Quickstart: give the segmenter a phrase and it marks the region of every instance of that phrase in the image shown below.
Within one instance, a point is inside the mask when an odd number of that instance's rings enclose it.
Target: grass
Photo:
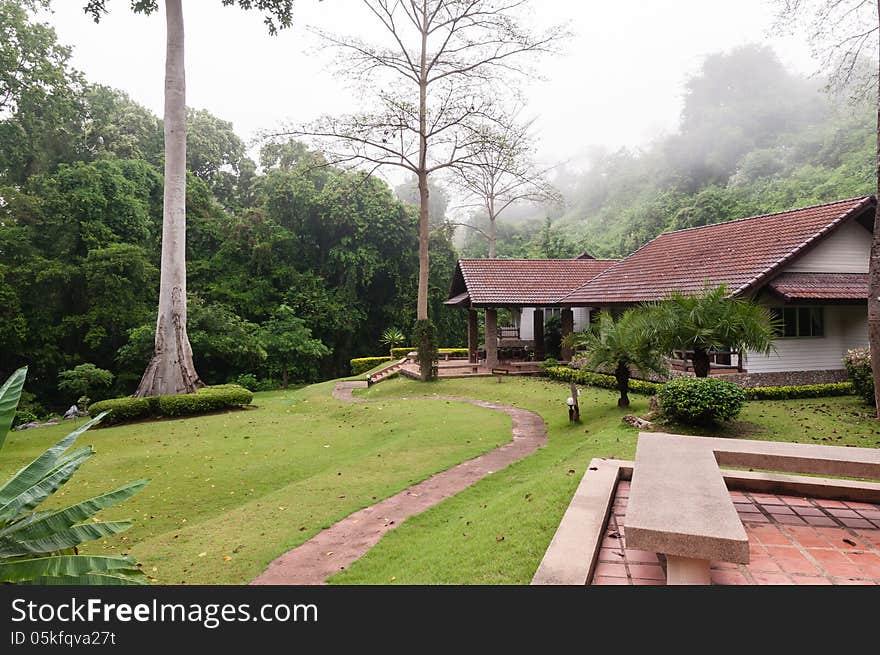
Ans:
[[[140,477],[152,480],[142,492],[119,507],[102,513],[106,518],[135,518],[135,527],[117,537],[86,544],[80,552],[96,554],[130,553],[143,565],[144,571],[161,583],[182,584],[246,583],[264,570],[268,562],[338,520],[433,474],[491,449],[510,438],[510,420],[506,415],[473,406],[458,406],[451,412],[446,402],[347,404],[331,398],[332,382],[299,389],[255,394],[256,409],[91,430],[80,437],[79,444],[92,444],[97,452],[46,506],[68,505]],[[71,430],[71,421],[58,426],[11,433],[0,456],[0,482]]]
[[[617,408],[613,392],[589,388],[580,395],[583,424],[569,425],[567,415],[568,385],[536,378],[446,380],[426,385],[397,377],[358,393],[378,403],[346,404],[330,398],[333,382],[292,390],[256,394],[255,409],[176,420],[147,422],[89,431],[79,441],[94,444],[97,453],[51,501],[53,506],[72,503],[140,477],[152,478],[151,484],[132,500],[103,514],[108,518],[136,518],[136,525],[123,535],[86,545],[82,552],[108,554],[130,552],[159,583],[245,583],[263,571],[269,561],[342,518],[437,472],[496,447],[510,438],[510,419],[500,412],[439,400],[403,401],[400,397],[433,393],[495,400],[538,412],[548,425],[548,446],[403,523],[348,570],[333,577],[332,583],[529,583],[585,469],[592,457],[633,458],[637,432],[619,420],[626,413],[645,414],[648,398],[632,394],[633,405],[626,411]],[[841,398],[754,402],[747,404],[738,422],[703,434],[871,447],[880,445],[880,430],[869,409],[853,396]],[[0,456],[0,482],[72,429],[67,421],[61,426],[12,433]],[[667,431],[696,433],[672,424]]]
[[[447,380],[436,382],[432,392],[495,400],[539,412],[548,424],[548,446],[400,525],[348,570],[331,577],[331,583],[358,584],[523,584],[529,583],[588,464],[593,457],[633,458],[638,432],[620,421],[624,413],[646,413],[648,399],[633,394],[633,405],[626,411],[617,408],[614,393],[599,389],[586,389],[580,397],[583,425],[569,426],[565,402],[568,386],[545,380],[515,378],[498,385],[493,379]],[[749,402],[737,422],[715,430],[695,430],[672,424],[662,428],[671,432],[868,447],[880,445],[880,431],[871,411],[855,397]],[[360,393],[365,397],[390,401],[393,397],[424,392],[424,387],[407,380],[392,380]]]

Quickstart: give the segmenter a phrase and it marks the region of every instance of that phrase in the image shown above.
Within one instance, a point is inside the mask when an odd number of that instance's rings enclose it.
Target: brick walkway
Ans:
[[[750,540],[751,562],[747,566],[713,561],[711,574],[714,585],[840,584],[871,585],[880,584],[880,505],[843,501],[826,500],[733,491],[731,495]],[[620,482],[617,488],[612,516],[609,520],[592,584],[601,585],[642,585],[665,584],[665,559],[654,553],[625,548],[624,521],[630,482]]]
[[[546,426],[540,415],[527,410],[498,403],[453,396],[420,396],[395,400],[445,400],[465,403],[506,413],[512,420],[512,440],[486,453],[433,475],[423,481],[377,503],[357,511],[314,536],[309,540],[272,561],[264,572],[250,583],[260,585],[290,585],[323,584],[329,576],[349,566],[377,543],[383,535],[414,515],[465,489],[493,472],[498,471],[532,453],[547,442]],[[352,395],[353,390],[366,387],[366,382],[338,382],[333,391],[333,397],[346,402],[366,402]]]

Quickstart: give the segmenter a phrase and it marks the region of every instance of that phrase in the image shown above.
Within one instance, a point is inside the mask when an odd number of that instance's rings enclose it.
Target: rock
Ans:
[[[638,429],[648,429],[653,427],[653,424],[649,421],[633,415],[627,415],[622,418],[623,422],[634,427]]]
[[[56,419],[52,419],[46,422],[32,422],[19,425],[14,429],[18,430],[16,431],[29,429],[33,428],[46,427],[58,424],[60,420]]]
[[[649,411],[653,413],[659,413],[661,408],[660,407],[660,402],[658,396],[655,395],[650,397],[649,402]]]
[[[75,418],[79,416],[79,412],[78,408],[76,404],[74,404],[64,413],[63,418],[66,420]]]

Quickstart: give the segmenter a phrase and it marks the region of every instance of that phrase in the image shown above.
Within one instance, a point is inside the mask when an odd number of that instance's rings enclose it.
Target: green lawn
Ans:
[[[511,421],[507,416],[484,408],[456,405],[453,412],[447,402],[350,404],[330,398],[333,382],[298,390],[257,394],[254,402],[258,408],[195,418],[142,423],[89,431],[80,437],[79,444],[92,444],[97,452],[52,500],[52,506],[71,503],[138,478],[151,478],[151,483],[130,501],[103,514],[109,518],[136,518],[135,527],[117,537],[85,545],[81,552],[104,554],[130,553],[142,563],[145,571],[161,583],[246,583],[261,572],[269,561],[347,515],[431,475],[491,449],[510,438]],[[1,481],[72,429],[70,422],[58,426],[11,433],[0,455]]]
[[[468,396],[497,400],[539,412],[549,427],[549,444],[537,453],[481,481],[474,486],[404,523],[349,569],[331,578],[333,583],[358,584],[524,584],[530,581],[591,458],[599,456],[633,458],[637,432],[619,421],[626,412],[617,409],[613,392],[589,388],[581,396],[583,425],[571,427],[567,420],[567,386],[549,381],[518,378],[498,384],[492,379],[438,381],[435,393]],[[880,445],[880,431],[869,410],[854,397],[845,398],[750,402],[737,423],[708,434],[724,436],[863,446]],[[375,399],[424,392],[417,383],[395,379],[360,394]],[[629,413],[645,413],[648,400],[635,394]],[[667,431],[689,432],[680,426],[666,426]]]
[[[613,392],[586,388],[581,397],[583,424],[571,427],[567,419],[568,386],[542,379],[510,378],[501,384],[486,378],[424,384],[396,378],[358,393],[378,402],[347,405],[331,398],[332,382],[290,391],[256,394],[255,409],[194,418],[144,423],[90,431],[79,442],[93,444],[97,453],[52,502],[68,504],[142,476],[153,480],[137,497],[105,514],[109,518],[135,517],[137,525],[123,535],[86,546],[84,553],[132,553],[159,583],[245,583],[260,573],[272,559],[345,516],[446,468],[498,446],[510,438],[510,419],[500,412],[438,400],[402,401],[398,397],[436,393],[495,400],[537,411],[549,425],[549,445],[398,527],[349,570],[332,578],[334,583],[527,583],[531,578],[590,459],[597,456],[633,457],[637,432],[622,423]],[[720,435],[866,446],[880,445],[880,427],[855,397],[750,403],[738,423],[715,433]],[[69,425],[12,433],[0,456],[0,481],[69,431]],[[648,399],[634,394],[631,413],[646,413]]]

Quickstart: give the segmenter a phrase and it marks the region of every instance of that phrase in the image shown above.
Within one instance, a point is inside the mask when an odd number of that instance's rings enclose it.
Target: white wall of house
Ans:
[[[521,310],[519,327],[521,340],[534,340],[534,308],[526,307]],[[579,331],[586,329],[589,325],[590,319],[590,308],[578,307],[573,308],[574,330]],[[557,313],[561,311],[559,307],[551,310],[545,309],[545,321],[552,311]]]
[[[869,264],[871,237],[871,233],[855,221],[849,221],[785,268],[785,272],[826,272],[849,273],[867,273]]]
[[[749,373],[821,370],[838,370],[844,368],[842,360],[848,349],[867,346],[867,305],[826,305],[824,309],[824,337],[788,338],[775,340],[775,352],[768,355],[752,352],[747,353],[745,367]]]

